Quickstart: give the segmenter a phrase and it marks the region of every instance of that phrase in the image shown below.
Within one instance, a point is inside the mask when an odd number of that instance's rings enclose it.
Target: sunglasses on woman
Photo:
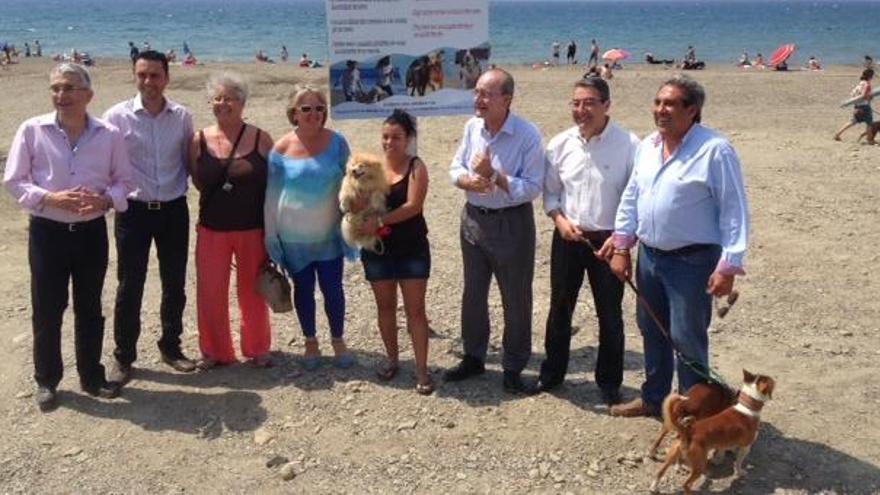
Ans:
[[[310,113],[314,110],[315,112],[322,113],[327,109],[324,105],[309,106],[311,105],[304,105],[300,106],[298,110],[303,113]]]

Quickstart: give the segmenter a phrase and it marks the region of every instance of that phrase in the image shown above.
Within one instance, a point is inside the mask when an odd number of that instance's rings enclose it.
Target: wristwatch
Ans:
[[[619,249],[615,248],[613,252],[614,255],[620,255],[629,256],[630,253],[629,249]]]

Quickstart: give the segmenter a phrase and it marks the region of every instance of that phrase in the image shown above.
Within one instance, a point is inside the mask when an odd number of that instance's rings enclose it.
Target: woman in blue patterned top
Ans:
[[[314,293],[316,276],[324,298],[324,308],[328,318],[335,358],[334,365],[340,368],[349,368],[354,362],[343,340],[345,302],[342,281],[344,256],[354,257],[356,253],[345,245],[340,230],[341,217],[337,197],[350,151],[347,142],[340,134],[325,128],[328,108],[325,96],[313,86],[303,86],[294,91],[288,103],[287,117],[295,129],[278,140],[269,156],[264,222],[266,249],[273,261],[284,267],[293,280],[295,309],[305,338],[304,366],[308,369],[319,368],[321,355],[316,334],[316,308]]]

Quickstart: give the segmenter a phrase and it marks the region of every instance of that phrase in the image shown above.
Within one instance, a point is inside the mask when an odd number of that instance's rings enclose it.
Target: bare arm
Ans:
[[[189,148],[188,157],[188,170],[193,183],[197,190],[202,191],[198,178],[198,159],[200,155],[200,137],[198,132],[193,134]]]

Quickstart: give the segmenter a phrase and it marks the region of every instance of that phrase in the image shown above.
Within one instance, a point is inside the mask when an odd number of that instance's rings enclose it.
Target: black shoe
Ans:
[[[445,382],[456,382],[484,373],[485,369],[484,363],[480,360],[471,356],[466,355],[457,366],[446,371],[443,376]]]
[[[515,394],[528,395],[533,395],[538,393],[538,389],[532,384],[526,383],[519,372],[505,371],[503,375],[503,387],[506,392]]]
[[[119,397],[121,389],[118,383],[105,382],[97,385],[82,385],[82,390],[92,396],[107,399],[113,399]]]
[[[42,386],[38,386],[35,395],[35,399],[40,411],[45,412],[51,411],[57,408],[57,396],[56,391],[52,388]]]
[[[131,365],[122,364],[114,359],[107,376],[107,381],[116,384],[121,387],[128,383],[131,379],[132,369]]]
[[[600,393],[602,402],[606,405],[610,407],[622,403],[622,398],[619,389],[602,389]]]
[[[561,381],[551,381],[539,378],[535,386],[536,392],[550,392],[560,387],[562,383]]]
[[[166,364],[177,371],[187,373],[195,371],[197,367],[195,362],[187,358],[182,352],[178,351],[177,353],[161,353],[161,359]]]

